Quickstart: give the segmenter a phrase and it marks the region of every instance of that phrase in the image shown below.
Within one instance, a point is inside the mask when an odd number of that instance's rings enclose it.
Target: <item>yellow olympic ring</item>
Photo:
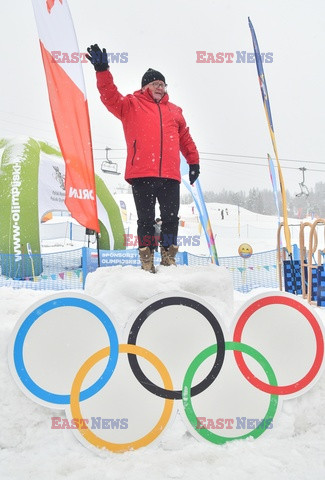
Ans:
[[[105,448],[116,453],[122,453],[129,450],[134,450],[146,446],[156,439],[168,423],[173,409],[173,399],[165,399],[165,405],[161,416],[158,422],[150,432],[141,438],[135,441],[121,444],[109,442],[100,438],[96,435],[86,426],[81,427],[79,422],[78,430],[88,442],[98,448]],[[98,362],[106,357],[110,354],[110,347],[105,347],[97,352],[87,359],[78,372],[72,384],[70,401],[72,418],[83,419],[80,407],[79,397],[83,381],[91,368]],[[119,353],[131,353],[139,355],[149,361],[157,370],[160,375],[166,389],[172,390],[173,388],[171,377],[163,363],[153,353],[146,349],[136,345],[126,344],[119,344]]]

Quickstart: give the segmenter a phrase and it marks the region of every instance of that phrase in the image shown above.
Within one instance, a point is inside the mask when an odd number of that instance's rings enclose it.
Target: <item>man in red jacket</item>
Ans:
[[[179,219],[178,215],[180,203],[180,151],[189,165],[189,178],[192,185],[200,174],[198,151],[192,139],[180,108],[170,102],[166,89],[165,77],[159,72],[149,68],[142,77],[141,89],[129,95],[123,96],[116,87],[109,69],[106,50],[101,50],[96,43],[88,48],[88,58],[96,70],[97,84],[101,99],[109,111],[122,121],[127,147],[127,157],[125,173],[125,179],[131,184],[138,217],[138,232],[139,252],[142,268],[155,273],[154,260],[154,251],[157,240],[154,235],[155,205],[157,200],[160,208],[160,216],[162,221],[160,242],[162,266],[176,265],[178,223]]]

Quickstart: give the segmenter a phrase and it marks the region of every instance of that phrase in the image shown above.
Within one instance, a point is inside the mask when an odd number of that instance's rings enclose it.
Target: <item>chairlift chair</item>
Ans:
[[[111,148],[107,147],[105,148],[106,154],[106,159],[102,162],[101,166],[101,170],[105,173],[116,175],[120,175],[120,172],[118,172],[118,167],[117,163],[112,162],[109,158],[108,153],[110,149]]]
[[[296,197],[300,197],[304,196],[308,197],[309,195],[309,190],[307,186],[306,186],[304,182],[305,182],[305,174],[306,168],[304,167],[299,167],[299,170],[301,170],[303,175],[303,179],[302,182],[299,182],[300,190],[301,190],[300,193],[296,194]]]

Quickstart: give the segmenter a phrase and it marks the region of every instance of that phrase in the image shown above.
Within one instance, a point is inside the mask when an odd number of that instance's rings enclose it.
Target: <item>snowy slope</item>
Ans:
[[[238,246],[243,243],[249,243],[255,253],[277,249],[277,239],[278,219],[273,216],[258,214],[234,205],[219,203],[207,203],[207,208],[216,244],[219,257],[238,256]],[[88,238],[85,234],[85,229],[78,224],[75,220],[68,216],[68,221],[74,224],[74,241],[69,241],[69,231],[67,225],[67,218],[58,216],[41,225],[42,253],[48,253],[63,249],[76,248],[87,245]],[[179,214],[180,221],[178,234],[180,251],[186,251],[198,256],[210,256],[204,232],[200,225],[198,213],[193,203],[188,205],[181,204]],[[123,220],[125,232],[132,236],[130,242],[134,240],[137,234],[137,216],[132,194],[115,194],[114,197],[119,207],[122,200],[126,206],[126,220]],[[299,226],[300,222],[296,219],[289,219],[292,244],[299,244]],[[324,248],[324,235],[319,235],[320,248]],[[66,234],[65,238],[57,238],[60,231]],[[156,217],[160,216],[158,205],[156,211]],[[306,229],[306,243],[308,243],[308,229]],[[224,218],[220,217],[222,209],[224,213]],[[310,218],[300,220],[312,222]],[[282,242],[285,243],[282,228]],[[94,242],[95,238],[91,236],[90,241]],[[53,229],[55,238],[51,239]],[[96,244],[92,243],[92,247]]]

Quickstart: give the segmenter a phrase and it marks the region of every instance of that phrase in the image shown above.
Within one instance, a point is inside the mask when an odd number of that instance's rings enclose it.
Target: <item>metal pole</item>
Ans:
[[[98,259],[98,267],[100,267],[100,256],[99,241],[99,234],[100,233],[96,232],[97,249]]]

